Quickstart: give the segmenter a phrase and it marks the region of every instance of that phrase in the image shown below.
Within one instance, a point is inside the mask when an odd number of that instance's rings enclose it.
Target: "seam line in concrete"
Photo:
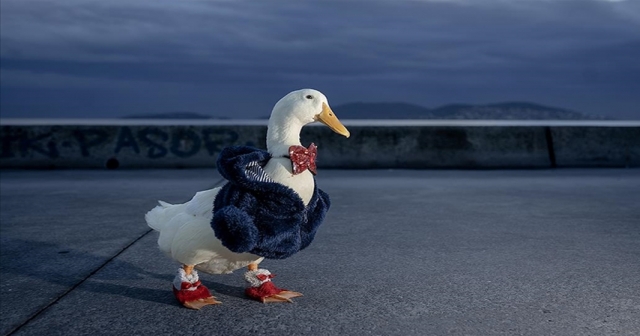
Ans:
[[[154,230],[150,228],[141,235],[128,244],[114,255],[107,260],[81,280],[70,288],[61,294],[53,300],[48,304],[40,309],[32,315],[22,323],[6,334],[8,336],[13,334],[18,331],[23,327],[36,318],[46,310],[58,302],[67,295],[73,291],[91,277],[95,274],[101,270],[114,259],[119,256],[130,247],[137,242]]]
[[[550,163],[550,167],[552,168],[556,168],[557,166],[555,152],[552,134],[551,129],[550,127],[545,127],[545,137],[547,145],[548,152]]]
[[[58,302],[81,285],[88,280],[88,279],[101,270],[113,260],[119,256],[123,253],[129,248],[137,242],[153,231],[153,229],[149,229],[141,235],[128,244],[98,267],[77,283],[54,299],[48,304],[37,311],[23,322],[8,332],[6,335],[7,336],[14,334],[29,323],[35,319],[45,311]],[[211,188],[214,188],[222,184],[226,180],[223,178],[214,183]]]

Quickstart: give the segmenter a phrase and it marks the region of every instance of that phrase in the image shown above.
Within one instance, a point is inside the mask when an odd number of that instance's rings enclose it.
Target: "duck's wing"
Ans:
[[[211,231],[209,223],[212,217],[213,203],[220,188],[215,188],[196,193],[190,201],[182,204],[170,204],[166,202],[160,201],[160,204],[146,214],[145,218],[149,227],[160,233],[158,240],[158,244],[161,250],[175,259],[182,262],[186,262],[187,257],[182,255],[189,254],[194,243],[187,243],[189,237],[196,240],[195,244],[199,246],[206,246],[210,244],[209,240],[216,238],[211,234],[202,234]]]
[[[210,219],[212,216],[213,206],[216,196],[222,187],[218,187],[213,189],[197,192],[194,196],[189,202],[185,203],[186,207],[184,212],[190,215],[198,217],[206,217]]]
[[[149,227],[156,231],[161,232],[167,228],[176,216],[185,214],[197,217],[201,217],[202,216],[210,218],[213,207],[213,202],[220,188],[215,188],[213,189],[197,192],[191,200],[182,204],[171,204],[163,201],[159,201],[159,205],[154,208],[145,215],[145,219]]]

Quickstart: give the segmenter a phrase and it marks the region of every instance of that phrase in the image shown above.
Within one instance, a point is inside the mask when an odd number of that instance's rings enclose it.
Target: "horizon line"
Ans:
[[[135,119],[113,118],[98,118],[94,119],[80,118],[0,118],[0,126],[268,126],[268,119]],[[378,127],[419,126],[579,126],[614,127],[640,127],[640,120],[515,120],[449,119],[340,119],[345,126],[373,126]],[[317,123],[307,125],[313,127],[324,125]]]

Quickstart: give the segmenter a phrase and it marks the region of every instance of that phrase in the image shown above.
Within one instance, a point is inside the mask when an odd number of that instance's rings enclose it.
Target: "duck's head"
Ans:
[[[270,125],[275,124],[298,126],[300,127],[317,121],[326,125],[333,131],[346,137],[350,137],[350,133],[346,128],[339,120],[329,106],[327,99],[324,94],[319,91],[311,89],[303,89],[291,92],[278,101],[273,109],[270,120]]]

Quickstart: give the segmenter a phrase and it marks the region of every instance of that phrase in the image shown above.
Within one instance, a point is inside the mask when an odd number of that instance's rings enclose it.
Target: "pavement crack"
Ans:
[[[114,260],[136,243],[153,231],[154,230],[150,228],[121,249],[114,255],[105,261],[99,266],[78,282],[62,293],[50,302],[35,312],[24,321],[9,331],[5,336],[13,335],[34,320],[51,307],[57,303],[80,286]],[[223,178],[215,182],[210,188],[215,188],[220,186],[227,181]]]
[[[34,320],[44,312],[52,306],[58,303],[62,299],[73,291],[102,269],[112,261],[119,256],[136,243],[153,231],[153,229],[148,229],[138,237],[124,247],[114,255],[107,260],[77,283],[65,291],[57,297],[43,307],[39,309],[23,322],[8,332],[6,336],[12,335]]]

